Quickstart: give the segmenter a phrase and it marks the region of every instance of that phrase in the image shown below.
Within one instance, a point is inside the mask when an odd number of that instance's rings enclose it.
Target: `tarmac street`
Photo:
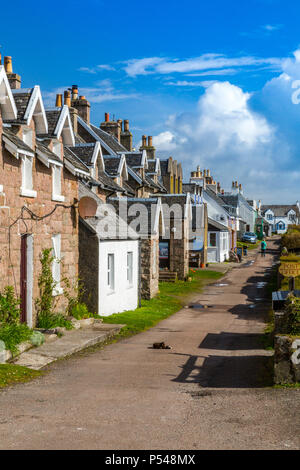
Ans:
[[[194,294],[188,306],[148,331],[98,350],[75,356],[51,365],[46,375],[32,382],[0,391],[0,449],[9,449],[235,449],[300,449],[300,389],[274,389],[271,385],[272,352],[263,349],[261,338],[269,305],[265,299],[266,274],[276,255],[276,242],[269,241],[267,257],[249,255],[253,262],[236,266],[219,281],[205,288],[203,293]],[[152,349],[152,343],[165,341],[173,349]]]

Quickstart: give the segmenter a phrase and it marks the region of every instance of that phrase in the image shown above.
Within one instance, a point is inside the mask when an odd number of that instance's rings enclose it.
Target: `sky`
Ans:
[[[56,94],[77,83],[80,94],[86,96],[91,103],[91,121],[98,126],[108,111],[116,119],[129,119],[135,145],[137,149],[143,134],[152,135],[158,156],[165,158],[170,156],[182,162],[186,181],[189,177],[189,172],[199,166],[208,169],[226,191],[230,190],[232,180],[236,180],[243,185],[245,196],[266,203],[295,203],[300,197],[300,38],[299,29],[300,3],[295,0],[249,0],[245,1],[221,0],[152,1],[122,0],[49,1],[44,2],[15,0],[1,4],[1,15],[0,46],[1,56],[12,55],[14,71],[22,76],[22,88],[40,84],[46,107],[54,107]]]

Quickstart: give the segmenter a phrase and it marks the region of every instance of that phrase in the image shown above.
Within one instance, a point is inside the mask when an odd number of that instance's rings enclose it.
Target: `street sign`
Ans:
[[[280,275],[281,274],[286,277],[295,277],[300,276],[300,263],[294,262],[282,262],[279,268]]]

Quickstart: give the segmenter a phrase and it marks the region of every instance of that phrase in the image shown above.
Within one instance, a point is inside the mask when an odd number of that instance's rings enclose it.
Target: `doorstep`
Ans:
[[[63,337],[57,339],[56,341],[47,343],[47,342],[40,346],[22,354],[14,361],[14,364],[27,367],[33,369],[38,370],[58,360],[64,358],[88,348],[103,343],[108,339],[120,332],[124,325],[110,324],[100,324],[93,328],[66,331]]]

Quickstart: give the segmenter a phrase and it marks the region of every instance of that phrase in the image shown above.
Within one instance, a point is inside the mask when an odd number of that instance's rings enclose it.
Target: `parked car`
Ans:
[[[245,232],[242,237],[242,241],[244,242],[251,243],[255,244],[257,240],[257,235],[255,233],[251,232]]]

